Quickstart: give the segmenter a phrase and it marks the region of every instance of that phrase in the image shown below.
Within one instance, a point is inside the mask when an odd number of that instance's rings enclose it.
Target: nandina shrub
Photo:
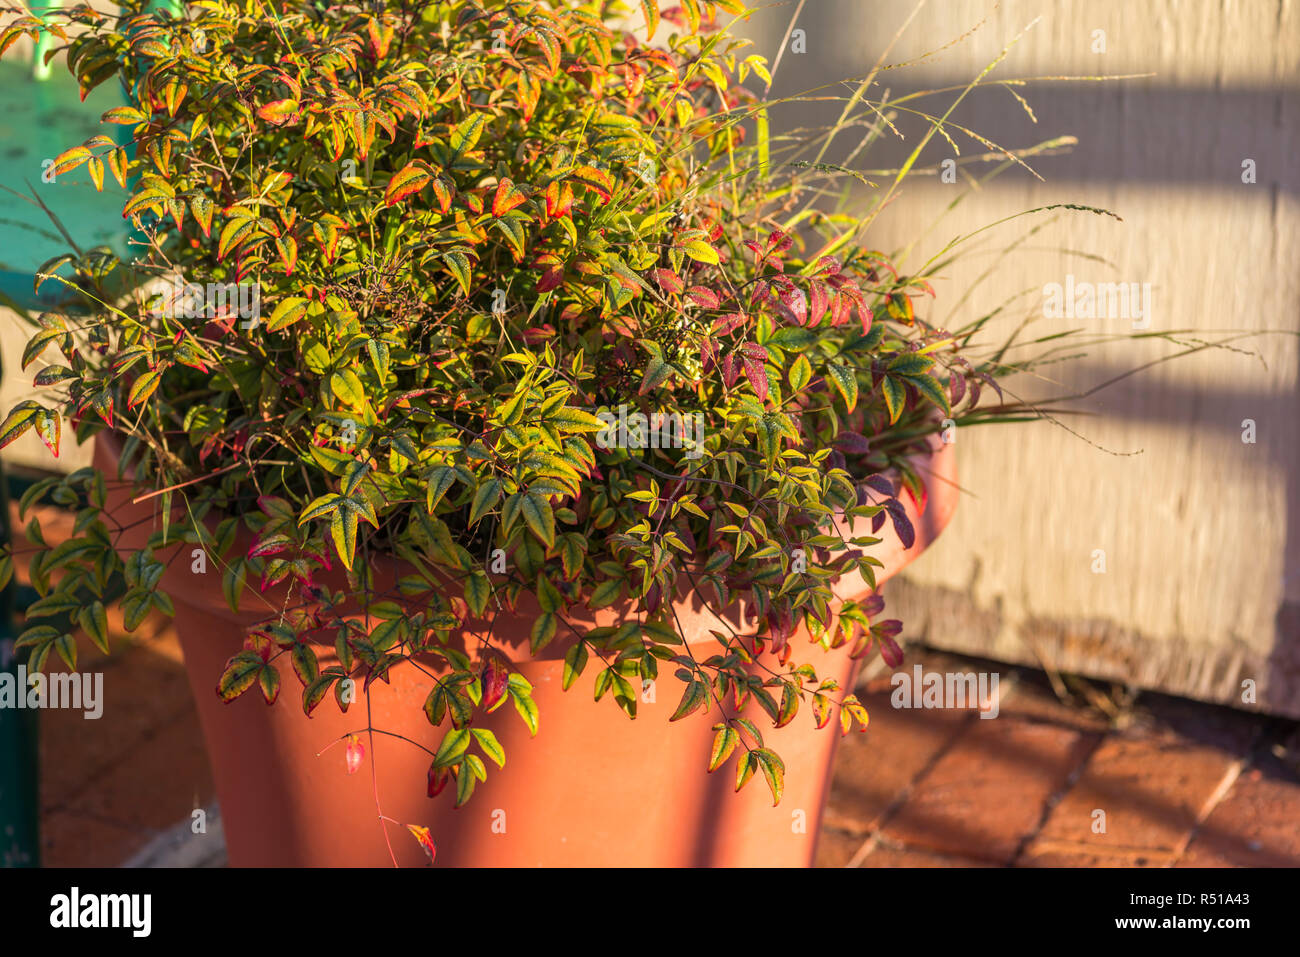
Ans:
[[[106,603],[119,602],[128,630],[172,602],[160,585],[166,563],[201,547],[234,609],[249,590],[283,594],[218,679],[221,697],[281,694],[277,658],[291,661],[305,711],[338,706],[412,656],[441,661],[446,676],[432,681],[425,711],[438,736],[430,773],[431,794],[454,779],[457,805],[505,754],[479,718],[510,700],[534,733],[539,719],[528,682],[487,645],[496,613],[536,602],[530,648],[565,642],[565,688],[582,677],[634,717],[640,683],[667,669],[685,685],[673,721],[699,711],[718,715],[711,771],[736,755],[738,789],[760,770],[779,801],[784,767],[755,724],[724,706],[756,700],[779,728],[807,705],[819,724],[865,722],[863,707],[789,640],[806,623],[817,646],[899,654],[880,598],[833,605],[831,582],[854,569],[874,583],[873,537],[843,538],[841,516],[890,523],[909,547],[914,537],[897,495],[925,496],[905,458],[942,419],[973,408],[994,367],[968,361],[959,340],[916,319],[912,300],[929,289],[865,247],[835,217],[797,212],[818,170],[776,160],[760,105],[741,83],[767,80],[767,64],[717,27],[717,17],[743,13],[737,0],[642,6],[655,46],[621,30],[631,13],[619,3],[436,2],[375,7],[254,0],[209,0],[178,20],[128,0],[116,18],[80,6],[51,13],[49,26],[17,13],[0,33],[0,48],[47,28],[62,38],[82,90],[119,80],[129,102],[103,116],[130,129],[132,149],[99,135],[57,157],[58,176],[84,170],[99,187],[108,173],[131,192],[122,213],[149,241],[131,263],[99,248],[46,263],[41,279],[75,290],[78,302],[42,316],[24,357],[44,398],[21,403],[0,426],[0,445],[34,428],[57,456],[64,415],[82,441],[107,428],[123,436],[122,470],[157,510],[149,547],[119,556],[120,529],[104,516],[105,476],[86,470],[33,486],[21,507],[47,496],[79,507],[73,538],[48,549],[33,525],[32,579],[41,593],[20,641],[39,670],[54,650],[74,668],[77,632],[107,651]],[[757,612],[757,633],[717,632],[725,652],[699,661],[681,638],[671,603],[692,591],[721,611],[740,601]],[[571,619],[578,607],[623,609],[621,626],[582,629]],[[656,413],[701,427],[648,442]],[[395,588],[380,587],[374,570],[386,554],[406,563]],[[753,667],[761,651],[776,653],[779,671]],[[195,285],[159,295],[157,280]]]

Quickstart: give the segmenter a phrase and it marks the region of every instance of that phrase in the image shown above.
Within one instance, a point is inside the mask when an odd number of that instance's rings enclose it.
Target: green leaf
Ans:
[[[589,659],[589,654],[587,650],[585,641],[579,641],[570,648],[565,654],[562,681],[562,690],[567,691],[584,670]]]
[[[947,415],[951,414],[947,393],[933,376],[927,375],[912,375],[905,380],[919,391],[928,400]]]
[[[344,497],[336,493],[328,493],[312,501],[304,510],[299,517],[297,524],[299,528],[307,522],[324,516],[337,510]]]
[[[739,758],[737,769],[736,789],[738,793],[752,777],[758,766],[758,761],[753,751],[747,751]]]
[[[855,408],[858,397],[858,387],[855,369],[844,364],[831,362],[826,366],[826,377],[836,388],[844,399],[848,412]]]
[[[376,651],[386,652],[393,648],[399,641],[406,626],[404,618],[395,618],[381,621],[370,633],[369,639],[372,646]]]
[[[799,697],[793,682],[784,682],[782,690],[782,696],[775,726],[779,728],[788,724],[797,714],[799,703]]]
[[[504,768],[506,759],[504,750],[493,732],[487,729],[475,728],[471,732],[484,754],[496,763],[499,768]]]
[[[337,680],[338,675],[324,675],[316,678],[304,688],[303,697],[303,711],[309,718],[315,708],[328,692],[333,682]]]
[[[189,202],[191,211],[203,232],[205,238],[209,238],[215,205],[209,198],[200,194],[190,196]]]
[[[92,151],[84,146],[75,146],[58,155],[53,162],[52,171],[56,176],[72,171],[90,159],[92,155]]]
[[[136,378],[130,390],[128,398],[128,409],[133,408],[148,399],[158,387],[164,370],[161,365],[148,370]]]
[[[253,686],[265,664],[260,655],[252,651],[242,651],[230,659],[218,683],[218,693],[223,700],[228,702],[238,697]]]
[[[889,372],[906,377],[917,376],[927,373],[934,366],[934,361],[931,357],[912,353],[904,353],[889,361],[887,368]]]
[[[239,611],[239,596],[245,585],[248,567],[246,558],[240,556],[224,569],[222,579],[222,591],[228,607],[233,611]]]
[[[267,663],[258,674],[258,683],[267,704],[273,704],[278,697],[280,686],[280,676],[275,667]]]
[[[367,351],[376,374],[381,382],[386,379],[389,371],[390,353],[388,345],[381,340],[369,339],[366,344]]]
[[[555,409],[555,411],[545,420],[563,433],[593,432],[605,429],[605,424],[595,416],[582,410],[566,406]]]
[[[429,722],[436,727],[441,723],[447,709],[449,693],[445,685],[441,682],[435,681],[434,685],[424,703],[423,708]]]
[[[370,470],[369,462],[353,460],[346,467],[342,480],[342,495],[351,497]]]
[[[807,328],[795,326],[784,326],[779,329],[768,339],[762,344],[769,345],[774,345],[789,351],[802,352],[818,341],[817,334]]]
[[[688,683],[678,707],[669,720],[676,721],[687,716],[705,704],[707,699],[707,686],[702,682],[693,679]]]
[[[52,643],[60,634],[59,630],[49,625],[38,625],[26,629],[15,641],[13,646],[15,650],[40,644]]]
[[[805,356],[799,355],[791,366],[789,373],[789,381],[793,391],[797,392],[803,389],[813,376],[811,365]]]
[[[466,152],[473,150],[479,139],[487,120],[486,113],[476,112],[459,124],[452,132],[450,138],[450,145],[453,152],[453,162]]]
[[[149,118],[136,108],[128,106],[121,106],[110,109],[101,115],[101,123],[130,125],[147,122]]]
[[[512,683],[509,688],[516,710],[534,737],[537,733],[539,725],[539,714],[537,706],[529,693],[520,690]],[[511,675],[512,681],[515,676]]]
[[[592,591],[588,598],[588,607],[595,610],[611,605],[621,597],[624,584],[623,580],[614,578],[600,582]]]
[[[662,356],[656,353],[652,353],[645,370],[638,394],[643,395],[667,381],[677,371],[673,365],[665,361]]]
[[[43,329],[32,336],[25,347],[21,361],[21,368],[24,370],[43,353],[50,343],[69,334],[60,321],[58,325],[53,325]]]
[[[740,742],[740,735],[727,724],[718,728],[714,739],[708,772],[712,772],[726,762]]]
[[[641,4],[646,20],[646,35],[648,40],[653,38],[659,22],[659,17],[658,0],[641,0]]]
[[[419,192],[432,178],[432,174],[426,163],[417,160],[409,163],[393,176],[389,182],[385,196],[385,206],[391,206],[409,196]]]
[[[494,478],[490,478],[480,485],[474,497],[468,521],[469,526],[477,523],[487,511],[495,505],[501,496],[502,488],[502,483]]]
[[[460,767],[456,780],[456,789],[457,799],[454,807],[458,808],[464,805],[471,797],[478,778],[471,768],[470,761],[477,760],[475,755],[469,755],[466,759],[465,764]]]
[[[889,415],[891,424],[895,423],[901,414],[905,403],[905,388],[902,382],[887,374],[882,380],[882,393],[884,397]]]
[[[466,297],[470,296],[471,268],[470,261],[463,251],[457,250],[452,250],[443,254],[442,258],[456,279]]]
[[[349,406],[355,408],[361,406],[365,400],[365,392],[364,387],[356,373],[349,368],[342,371],[333,373],[329,381],[331,392],[339,399]]]
[[[751,753],[759,765],[767,782],[774,799],[773,806],[777,806],[780,802],[783,793],[784,775],[784,764],[776,754],[767,748],[763,748]]]
[[[61,658],[70,670],[76,671],[77,651],[75,643],[70,634],[64,634],[55,640],[53,644],[55,649]]]
[[[586,541],[582,536],[575,533],[570,533],[563,536],[560,540],[560,553],[565,580],[572,580],[581,569],[585,553]]]
[[[470,729],[453,729],[444,736],[433,760],[433,767],[438,768],[446,767],[457,762],[467,750],[472,739]]]
[[[319,676],[319,663],[314,650],[308,644],[300,642],[295,644],[291,654],[291,660],[295,673],[305,688],[310,686]]]
[[[56,457],[58,456],[61,431],[61,418],[58,413],[45,409],[40,409],[35,416],[35,431],[44,443]]]
[[[256,227],[256,220],[251,218],[237,218],[229,221],[220,234],[218,245],[218,260],[222,260],[230,252],[251,236]]]
[[[554,513],[549,502],[539,495],[529,493],[522,498],[521,511],[528,526],[537,537],[549,547],[554,547],[556,534]]]
[[[555,612],[541,612],[535,620],[531,630],[530,643],[531,653],[535,655],[553,639],[557,629]]]
[[[456,471],[448,466],[436,466],[424,474],[423,479],[427,487],[427,511],[432,514],[444,495],[453,483],[456,477]]]
[[[290,296],[280,301],[273,310],[266,327],[268,332],[276,332],[284,329],[295,323],[304,317],[307,311],[307,301],[304,297]]]
[[[464,588],[464,596],[470,611],[480,617],[485,613],[492,588],[490,581],[485,573],[481,571],[477,571],[466,578]]]
[[[719,262],[718,252],[706,243],[700,240],[693,240],[681,245],[682,250],[692,259],[699,262],[716,266]]]
[[[0,425],[0,450],[13,442],[34,426],[37,414],[43,410],[39,404],[30,400],[21,403],[14,408]]]
[[[350,501],[343,498],[340,502],[341,507],[334,511],[331,519],[330,532],[337,551],[346,568],[351,569],[354,561],[356,544],[357,512],[349,507]]]
[[[38,372],[34,379],[34,385],[39,386],[56,385],[69,379],[78,379],[78,375],[72,370],[65,366],[48,366]]]
[[[310,457],[328,473],[335,476],[341,476],[355,460],[353,456],[334,449],[314,445],[309,448]]]
[[[769,414],[765,414],[754,421],[759,447],[769,472],[774,467],[779,457],[781,433]]]
[[[109,654],[108,627],[105,606],[97,600],[87,606],[83,606],[77,614],[77,623],[86,633],[97,648],[104,654]]]

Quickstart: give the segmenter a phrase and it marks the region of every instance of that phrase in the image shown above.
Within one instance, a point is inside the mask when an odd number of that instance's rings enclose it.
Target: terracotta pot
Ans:
[[[287,665],[282,670],[282,696],[272,707],[253,692],[224,705],[214,691],[226,661],[243,646],[244,628],[278,606],[251,593],[236,615],[222,599],[219,568],[211,561],[206,575],[193,574],[188,551],[171,562],[162,586],[175,601],[175,618],[217,788],[230,862],[233,866],[406,866],[423,864],[427,858],[404,827],[379,818],[429,827],[437,846],[437,864],[471,866],[807,866],[812,863],[837,740],[838,722],[818,731],[806,704],[790,725],[775,731],[763,713],[749,715],[786,764],[784,799],[776,808],[760,775],[735,794],[735,756],[715,774],[706,773],[717,713],[668,723],[683,688],[669,668],[662,671],[651,702],[643,693],[636,720],[629,720],[610,700],[592,701],[593,664],[568,693],[560,691],[564,643],[558,638],[536,660],[527,655],[531,608],[496,621],[493,641],[531,683],[540,713],[540,732],[533,739],[509,702],[485,719],[509,755],[504,770],[488,763],[488,776],[465,807],[454,810],[454,785],[432,800],[425,794],[430,755],[406,741],[380,734],[364,735],[365,763],[349,776],[340,737],[367,727],[367,704],[372,725],[436,748],[447,726],[432,728],[421,711],[432,682],[414,666],[398,666],[342,715],[329,696],[308,719],[301,710],[301,685]],[[923,516],[903,497],[917,534],[913,548],[904,549],[887,522],[874,554],[884,562],[878,583],[898,572],[932,542],[949,521],[957,500],[954,447],[933,440],[936,450],[913,463],[927,482],[930,500]],[[119,547],[139,548],[154,528],[157,499],[133,505],[127,484],[110,480],[109,510],[126,529]],[[803,630],[792,638],[795,662],[811,661],[818,673],[851,688],[858,667],[843,648],[830,653],[811,647]],[[725,630],[700,603],[682,599],[675,606],[693,654],[702,660],[718,647],[709,630]],[[102,432],[95,442],[95,466],[111,480],[117,476],[118,439]],[[839,600],[865,598],[869,588],[856,573],[836,583]],[[617,606],[589,615],[586,626],[621,621],[623,609]]]

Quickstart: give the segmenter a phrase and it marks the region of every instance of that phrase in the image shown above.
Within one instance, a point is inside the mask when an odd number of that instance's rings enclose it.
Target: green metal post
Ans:
[[[0,699],[0,867],[39,867],[39,795],[37,710],[2,706],[15,701]],[[18,684],[17,666],[26,654],[15,657],[12,644],[19,631],[14,620],[17,586],[12,580],[0,593],[0,681],[12,682],[13,694],[25,694],[27,689]],[[0,463],[0,544],[10,543],[8,484]]]

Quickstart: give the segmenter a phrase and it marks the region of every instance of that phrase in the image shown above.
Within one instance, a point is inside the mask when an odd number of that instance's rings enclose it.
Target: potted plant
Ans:
[[[33,428],[57,456],[64,415],[95,445],[95,467],[33,486],[21,507],[45,497],[79,507],[74,538],[46,548],[33,527],[35,603],[20,641],[38,671],[56,654],[74,669],[79,635],[108,650],[107,604],[117,603],[130,630],[154,610],[175,616],[214,771],[232,864],[576,864],[810,864],[836,737],[869,719],[851,692],[858,662],[877,650],[896,662],[899,622],[885,619],[877,587],[935,538],[956,505],[952,447],[939,438],[945,420],[970,414],[998,366],[965,358],[965,342],[915,317],[924,280],[900,275],[836,218],[799,210],[823,170],[775,161],[762,106],[741,84],[768,66],[716,25],[743,10],[738,0],[640,4],[653,45],[626,32],[623,4],[438,2],[386,6],[211,0],[179,19],[128,0],[117,18],[82,7],[4,23],[0,45],[68,23],[67,62],[84,89],[118,79],[129,101],[103,117],[130,130],[132,150],[97,136],[55,158],[58,176],[83,170],[100,186],[108,173],[131,192],[122,213],[149,241],[133,263],[93,249],[46,263],[40,279],[77,289],[83,307],[42,315],[25,354],[42,397],[21,403],[0,425],[0,446]]]

